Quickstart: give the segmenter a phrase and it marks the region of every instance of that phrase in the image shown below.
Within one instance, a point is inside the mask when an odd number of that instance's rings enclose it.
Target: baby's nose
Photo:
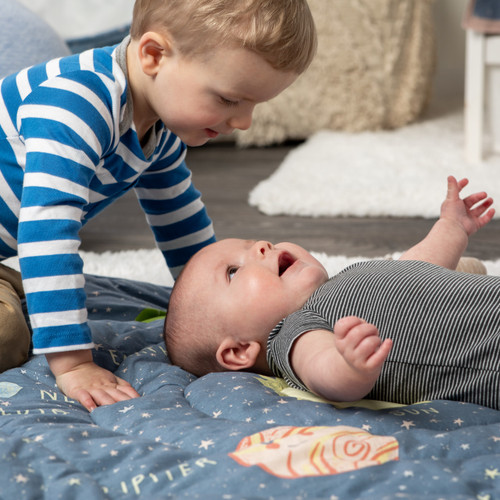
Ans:
[[[267,252],[272,251],[274,247],[273,247],[272,243],[271,243],[267,241],[257,241],[254,246],[258,254],[264,256]]]

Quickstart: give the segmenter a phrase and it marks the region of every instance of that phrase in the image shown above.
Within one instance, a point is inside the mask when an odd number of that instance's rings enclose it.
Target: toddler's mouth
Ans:
[[[208,128],[206,128],[205,131],[208,137],[214,139],[212,138],[216,138],[219,134],[218,132],[212,129]]]
[[[279,276],[281,276],[295,263],[296,259],[296,258],[287,252],[283,252],[279,255],[278,262],[278,272]]]

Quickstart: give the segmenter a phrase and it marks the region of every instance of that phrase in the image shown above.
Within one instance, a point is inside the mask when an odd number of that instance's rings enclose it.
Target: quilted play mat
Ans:
[[[162,338],[162,317],[171,288],[131,280],[88,275],[87,280],[88,307],[95,343],[95,361],[129,381],[141,394],[140,398],[98,408],[91,413],[59,392],[43,356],[33,358],[23,366],[0,375],[0,499],[124,499],[145,498],[296,499],[323,498],[327,499],[442,498],[489,500],[500,497],[500,412],[485,407],[448,401],[428,401],[406,407],[364,400],[348,405],[333,404],[286,387],[282,380],[249,373],[220,373],[197,378],[170,364]]]

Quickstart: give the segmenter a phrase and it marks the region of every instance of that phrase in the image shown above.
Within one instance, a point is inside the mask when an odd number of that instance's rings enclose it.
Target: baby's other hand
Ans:
[[[345,360],[354,370],[371,375],[378,374],[392,347],[392,342],[389,338],[382,342],[377,328],[372,324],[366,322],[358,317],[351,316],[343,318],[336,322],[334,329],[337,350],[343,356]]]

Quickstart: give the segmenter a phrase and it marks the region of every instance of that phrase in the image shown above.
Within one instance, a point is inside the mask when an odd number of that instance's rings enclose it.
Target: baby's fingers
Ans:
[[[454,200],[458,198],[459,194],[462,190],[469,182],[466,178],[457,181],[455,177],[450,175],[447,179],[447,194],[446,198],[449,200]]]
[[[344,318],[336,324],[334,329],[337,343],[337,349],[350,359],[360,360],[363,362],[378,348],[381,342],[378,330],[374,325],[366,322],[358,318],[352,317]],[[346,331],[342,337],[344,327]]]
[[[479,216],[486,212],[493,204],[494,200],[490,197],[488,197],[478,204],[471,209],[471,213],[476,216]]]
[[[381,340],[376,329],[360,340],[359,344],[355,348],[356,358],[366,364],[366,368],[370,369],[380,365],[384,361],[392,347],[392,341],[388,339],[384,341]]]
[[[495,209],[491,208],[485,213],[478,217],[478,224],[480,228],[483,227],[490,222],[493,218],[495,214]]]
[[[489,198],[487,193],[483,191],[484,192],[480,192],[474,193],[468,196],[463,199],[465,206],[469,209],[473,208],[477,204],[490,206],[493,204],[493,200],[490,196]]]
[[[371,355],[367,361],[367,368],[371,369],[380,367],[386,359],[392,348],[393,343],[391,339],[385,339],[376,351]]]
[[[348,316],[340,319],[335,323],[334,329],[334,333],[337,339],[343,339],[348,335],[346,334],[350,334],[351,330],[361,324],[365,324],[365,321],[355,316]]]
[[[495,213],[495,211],[492,207],[494,201],[491,197],[487,197],[487,198],[479,200],[479,202],[474,203],[470,201],[470,208],[468,205],[468,201],[466,205],[468,209],[469,215],[475,219],[477,225],[479,229],[484,226],[491,221]]]
[[[358,358],[363,360],[367,360],[371,356],[378,350],[380,346],[382,341],[378,335],[378,331],[370,324],[366,324],[363,328],[359,328],[357,343],[353,345],[355,350]]]

